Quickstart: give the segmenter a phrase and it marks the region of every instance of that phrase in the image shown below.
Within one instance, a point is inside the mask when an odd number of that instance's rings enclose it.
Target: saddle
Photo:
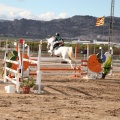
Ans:
[[[58,43],[53,46],[53,50],[56,49],[57,49],[62,46],[64,46],[64,44],[60,43]]]

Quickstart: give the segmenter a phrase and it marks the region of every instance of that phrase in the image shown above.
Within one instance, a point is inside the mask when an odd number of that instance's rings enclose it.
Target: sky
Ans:
[[[110,16],[111,2],[111,0],[0,0],[0,19],[9,20],[20,19],[24,18],[27,19],[40,20],[49,21],[53,19],[68,18],[77,15],[85,16],[87,15],[95,17],[97,17],[106,16],[104,17]],[[115,0],[114,12],[114,16],[116,17],[120,17],[120,0]]]

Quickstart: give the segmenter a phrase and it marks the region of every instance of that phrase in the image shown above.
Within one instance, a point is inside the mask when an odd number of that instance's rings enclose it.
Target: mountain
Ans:
[[[44,39],[49,37],[53,35],[55,35],[56,32],[60,33],[63,38],[68,39],[74,39],[87,40],[100,39],[104,40],[108,40],[109,36],[110,17],[106,17],[104,26],[95,27],[97,26],[95,26],[97,18],[92,16],[73,16],[73,17],[65,19],[56,19],[49,21],[31,20],[23,19],[19,19],[21,20],[15,19],[14,21],[4,20],[0,20],[0,36],[11,37],[25,38],[40,39]],[[118,41],[120,41],[120,18],[118,17],[114,17],[114,25],[113,36],[114,34],[113,40]]]

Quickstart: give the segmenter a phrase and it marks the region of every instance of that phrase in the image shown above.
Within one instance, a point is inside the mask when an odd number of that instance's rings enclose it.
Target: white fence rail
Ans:
[[[115,72],[120,72],[120,60],[113,60],[112,67],[113,65],[113,67],[112,71]]]

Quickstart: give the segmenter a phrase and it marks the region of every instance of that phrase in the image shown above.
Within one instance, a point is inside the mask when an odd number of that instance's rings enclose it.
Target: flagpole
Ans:
[[[109,33],[108,46],[108,51],[110,52],[111,43],[113,40],[113,30],[114,16],[114,6],[115,0],[111,0],[111,12],[110,17],[111,15],[110,20]]]
[[[104,24],[103,24],[103,40],[102,41],[104,41]],[[104,18],[105,19],[105,18]],[[105,21],[105,20],[104,20]]]

